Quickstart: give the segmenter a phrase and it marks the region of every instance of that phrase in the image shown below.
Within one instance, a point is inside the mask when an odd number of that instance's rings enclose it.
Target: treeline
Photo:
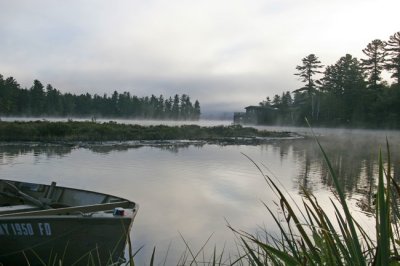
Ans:
[[[281,95],[275,95],[272,99],[268,98],[258,104],[258,122],[262,124],[304,125],[305,117],[314,125],[325,126],[367,127],[378,128],[400,128],[400,32],[397,32],[386,41],[374,40],[362,50],[365,57],[359,60],[348,53],[342,57],[333,65],[326,66],[322,65],[317,56],[312,53],[301,60],[303,64],[296,66],[296,74],[305,85],[291,92],[286,92]],[[381,77],[384,72],[391,73],[391,85]]]
[[[0,115],[7,116],[23,116],[36,117],[40,116],[71,117],[112,117],[133,118],[156,119],[191,120],[198,120],[201,112],[200,107],[200,103],[196,100],[193,105],[189,96],[185,94],[177,95],[165,99],[163,95],[157,97],[153,95],[149,97],[139,97],[132,95],[128,92],[120,93],[116,91],[110,96],[106,94],[100,96],[96,94],[92,95],[88,93],[79,95],[68,93],[63,94],[49,84],[45,88],[40,81],[35,80],[31,88],[21,88],[17,81],[12,77],[4,78],[0,73]]]

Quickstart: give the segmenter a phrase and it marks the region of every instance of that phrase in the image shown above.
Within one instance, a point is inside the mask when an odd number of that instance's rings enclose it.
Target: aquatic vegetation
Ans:
[[[104,141],[118,141],[141,140],[220,140],[233,143],[247,138],[256,143],[262,138],[283,137],[290,137],[292,133],[286,132],[278,132],[260,131],[254,128],[247,127],[243,127],[239,125],[225,126],[203,127],[196,125],[168,126],[163,125],[149,126],[122,124],[110,121],[106,123],[67,121],[69,122],[57,122],[39,121],[21,122],[8,122],[0,121],[0,141]]]
[[[280,236],[275,237],[266,232],[269,241],[263,241],[257,236],[231,228],[241,239],[248,263],[252,265],[263,265],[267,264],[278,265],[396,265],[400,262],[399,255],[400,240],[398,203],[395,199],[400,196],[400,187],[391,174],[391,169],[389,145],[387,145],[387,164],[384,163],[382,153],[379,153],[379,165],[378,188],[376,192],[375,221],[376,232],[369,232],[356,221],[346,201],[344,192],[339,184],[339,180],[323,148],[317,140],[320,149],[328,167],[330,175],[334,183],[336,199],[330,199],[335,211],[334,216],[327,214],[323,208],[319,205],[318,200],[313,194],[305,190],[303,200],[301,205],[296,204],[272,178],[263,172],[259,165],[252,161],[262,174],[269,186],[278,196],[278,203],[284,214],[284,223],[280,221],[275,213],[266,204],[265,206],[274,219],[280,231]]]

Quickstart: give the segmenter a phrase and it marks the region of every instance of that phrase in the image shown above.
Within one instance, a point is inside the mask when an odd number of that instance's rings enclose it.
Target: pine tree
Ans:
[[[315,74],[322,73],[319,69],[323,68],[323,65],[320,65],[321,62],[319,60],[314,54],[311,54],[302,59],[302,65],[295,66],[299,73],[295,73],[295,75],[299,76],[301,81],[306,83],[306,85],[302,88],[297,91],[305,90],[309,93],[311,93],[316,90],[316,81],[313,77]]]
[[[198,100],[196,100],[194,106],[194,113],[193,118],[194,120],[198,120],[200,117],[201,113],[200,104]]]
[[[169,97],[169,98],[165,100],[165,118],[170,119],[172,114],[172,107],[173,101],[172,97]]]
[[[386,57],[385,43],[378,39],[376,39],[369,43],[366,48],[362,50],[367,57],[367,59],[361,59],[361,65],[368,76],[368,80],[369,86],[377,90],[378,84],[381,80],[381,74],[385,66],[385,55]]]
[[[32,114],[36,116],[41,115],[43,114],[45,101],[45,96],[44,87],[40,81],[38,80],[34,80],[34,83],[30,90],[31,98],[31,104]]]
[[[388,42],[387,41],[386,52],[388,53],[388,57],[389,57],[386,64],[386,69],[392,72],[393,73],[391,77],[395,79],[397,84],[399,85],[400,83],[400,32],[396,32],[394,35],[390,36],[390,38]]]
[[[294,74],[299,76],[302,82],[306,83],[304,87],[296,90],[293,92],[299,92],[306,91],[308,96],[311,100],[311,117],[314,118],[315,114],[315,110],[314,97],[317,90],[317,80],[314,79],[315,74],[323,73],[319,69],[323,68],[323,66],[319,60],[314,54],[311,54],[302,59],[302,65],[295,66],[299,73]]]
[[[177,93],[174,97],[174,98],[172,106],[172,118],[177,120],[178,119],[179,119],[180,114],[179,97]]]
[[[337,107],[332,106],[333,111],[336,112],[336,117],[343,123],[351,122],[355,110],[364,104],[362,100],[365,93],[365,76],[361,64],[358,59],[349,54],[340,58],[338,62],[334,65],[327,67],[323,79],[323,90],[330,94],[335,100],[335,106]]]

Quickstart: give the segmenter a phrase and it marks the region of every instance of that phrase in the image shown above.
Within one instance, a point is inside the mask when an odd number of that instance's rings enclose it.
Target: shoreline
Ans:
[[[28,142],[66,144],[79,144],[79,142],[93,143],[118,142],[124,142],[131,145],[129,142],[135,142],[134,145],[153,144],[163,144],[171,145],[192,143],[233,144],[240,144],[255,145],[278,139],[289,139],[302,138],[302,135],[287,131],[283,132],[260,130],[250,127],[244,127],[240,125],[220,126],[212,126],[208,127],[195,125],[179,125],[175,126],[157,125],[144,126],[136,124],[120,124],[112,121],[101,123],[85,121],[81,122],[74,121],[60,122],[38,121],[14,121],[12,122],[0,121],[0,142],[8,143],[11,142]]]

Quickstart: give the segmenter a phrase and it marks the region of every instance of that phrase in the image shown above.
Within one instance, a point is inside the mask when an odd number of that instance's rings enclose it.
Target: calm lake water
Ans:
[[[329,198],[333,197],[331,183],[323,160],[314,140],[308,139],[272,140],[266,144],[254,146],[238,145],[221,146],[208,144],[168,143],[161,145],[146,144],[129,146],[124,143],[80,144],[72,146],[49,145],[26,143],[0,143],[0,178],[45,183],[56,181],[59,185],[79,188],[114,194],[137,202],[140,208],[132,229],[132,237],[135,250],[143,246],[135,261],[137,265],[148,265],[153,247],[156,246],[156,261],[161,264],[176,265],[186,249],[184,239],[196,253],[211,237],[205,248],[204,260],[209,261],[215,245],[218,252],[234,258],[237,253],[234,235],[227,226],[228,221],[234,228],[254,233],[264,229],[273,235],[277,228],[263,205],[263,201],[279,214],[279,209],[274,204],[277,198],[268,187],[259,171],[245,155],[255,161],[265,173],[279,181],[296,201],[301,198],[301,188],[305,187],[314,193],[324,208],[332,210]],[[373,225],[368,223],[368,201],[371,195],[370,188],[374,189],[377,176],[377,162],[379,147],[385,148],[386,136],[391,144],[394,176],[400,179],[400,131],[380,131],[316,130],[341,179],[354,214],[374,230]],[[302,131],[302,129],[284,128],[283,130]],[[283,128],[267,128],[275,131]],[[310,130],[304,129],[303,133],[308,134]]]

